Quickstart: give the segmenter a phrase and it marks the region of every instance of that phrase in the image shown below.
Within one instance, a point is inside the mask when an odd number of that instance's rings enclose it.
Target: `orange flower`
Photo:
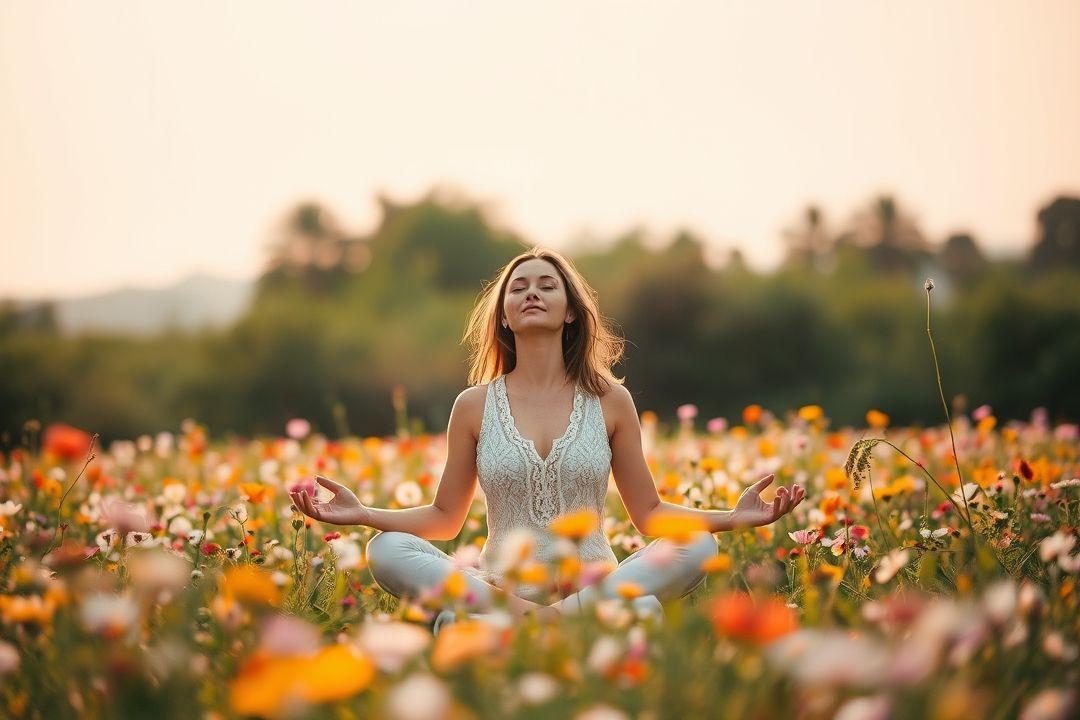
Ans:
[[[322,648],[311,656],[277,655],[259,650],[244,662],[237,677],[232,681],[229,691],[229,703],[233,711],[240,715],[277,716],[287,712],[298,701],[306,703],[321,703],[342,700],[362,691],[369,686],[375,675],[374,663],[353,646],[341,644]]]
[[[223,578],[222,595],[230,599],[234,598],[256,604],[262,604],[276,606],[281,602],[281,592],[268,573],[257,569],[251,565],[238,565],[227,570]]]
[[[549,526],[550,531],[557,535],[579,541],[599,529],[599,516],[591,510],[582,510],[577,512],[556,518]]]
[[[763,411],[761,406],[757,404],[752,404],[744,408],[742,415],[744,423],[747,425],[751,425],[756,423],[760,420]]]
[[[644,589],[639,584],[631,582],[626,582],[618,584],[616,591],[622,599],[631,600],[641,596],[644,592]]]
[[[33,624],[43,627],[50,623],[56,608],[56,602],[50,598],[43,598],[38,595],[27,596],[9,595],[0,595],[0,615],[5,623],[26,624]]]
[[[884,428],[888,426],[890,419],[888,415],[876,409],[872,409],[866,413],[866,421],[869,426],[873,428]]]
[[[795,614],[781,599],[771,597],[761,603],[757,603],[747,594],[740,592],[730,592],[715,599],[710,606],[710,618],[717,635],[753,643],[764,644],[795,630],[798,625]]]
[[[800,408],[797,415],[803,420],[809,422],[815,422],[821,419],[824,414],[823,409],[817,405],[808,405]]]
[[[271,492],[271,487],[258,483],[241,483],[238,488],[242,494],[247,497],[248,501],[255,504],[261,503],[267,499]]]
[[[719,572],[727,572],[732,567],[732,560],[729,554],[721,553],[708,558],[702,562],[701,567],[703,571],[708,573]]]
[[[698,533],[707,531],[707,526],[704,519],[698,516],[681,514],[669,512],[655,512],[646,520],[645,534],[654,537],[666,538],[679,544],[686,544]]]
[[[495,649],[498,641],[496,630],[489,624],[481,621],[470,620],[451,624],[443,628],[437,636],[431,658],[431,666],[439,672],[446,672],[475,657],[485,655]]]
[[[43,446],[44,452],[66,460],[84,459],[90,450],[92,439],[90,435],[82,430],[62,423],[49,424],[44,433]]]

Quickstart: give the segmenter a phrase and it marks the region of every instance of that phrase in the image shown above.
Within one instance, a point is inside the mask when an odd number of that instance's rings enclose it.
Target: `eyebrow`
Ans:
[[[524,281],[528,278],[524,276],[520,276],[511,280],[511,284],[515,283],[519,281]],[[545,274],[545,275],[538,276],[540,280],[548,279],[553,280],[557,279],[553,276]]]

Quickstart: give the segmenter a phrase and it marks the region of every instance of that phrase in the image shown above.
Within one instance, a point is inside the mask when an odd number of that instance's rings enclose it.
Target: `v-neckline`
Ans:
[[[575,384],[572,406],[565,430],[562,435],[553,441],[546,457],[541,458],[533,440],[524,437],[517,428],[510,404],[505,384],[505,373],[499,377],[499,393],[507,415],[509,428],[520,441],[526,443],[532,451],[533,456],[545,466],[548,464],[558,446],[566,440],[574,424],[574,418],[579,409],[580,391],[577,385]]]

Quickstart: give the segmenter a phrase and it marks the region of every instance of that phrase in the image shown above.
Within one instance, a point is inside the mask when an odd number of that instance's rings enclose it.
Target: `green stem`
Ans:
[[[57,519],[53,537],[48,548],[41,557],[41,561],[54,550],[56,542],[57,535],[60,531],[60,524],[63,504],[71,490],[78,482],[89,463],[96,457],[92,452],[93,447],[99,436],[96,432],[92,437],[90,445],[88,448],[88,456],[74,481],[68,487],[62,495],[57,508]]]

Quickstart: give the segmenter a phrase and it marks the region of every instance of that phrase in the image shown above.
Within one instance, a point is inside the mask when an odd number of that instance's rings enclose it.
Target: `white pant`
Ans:
[[[717,555],[717,543],[713,534],[701,532],[683,546],[664,539],[654,541],[626,558],[602,580],[554,603],[560,611],[571,614],[600,598],[618,598],[618,587],[625,583],[632,583],[641,589],[641,596],[632,601],[635,607],[646,612],[661,609],[660,602],[684,596],[698,587],[706,578],[701,566],[706,559]],[[425,590],[442,582],[454,568],[452,559],[428,541],[408,533],[392,531],[379,533],[368,543],[366,551],[369,570],[376,581],[386,592],[398,598],[418,596]],[[470,609],[485,610],[491,607],[495,587],[467,570],[463,573],[467,583]]]

